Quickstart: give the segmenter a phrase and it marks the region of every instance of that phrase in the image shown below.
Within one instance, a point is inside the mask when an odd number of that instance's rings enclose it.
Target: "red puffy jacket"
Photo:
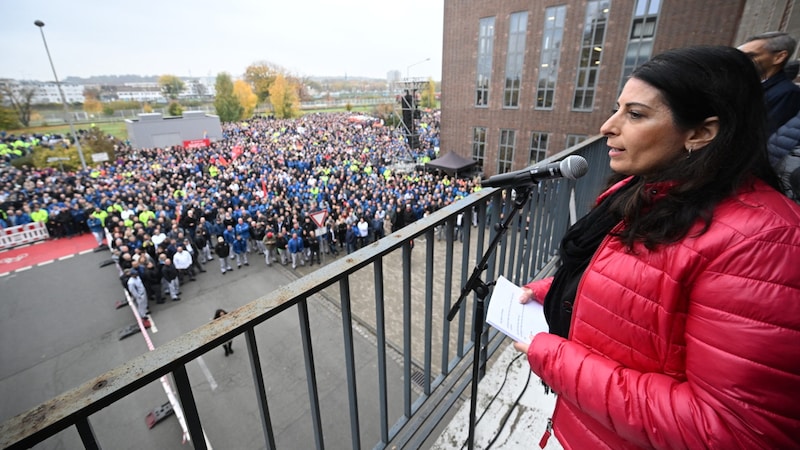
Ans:
[[[579,285],[574,305],[569,340],[543,332],[536,335],[527,352],[532,369],[559,395],[553,419],[556,436],[566,449],[603,449],[654,448],[779,449],[800,448],[800,220],[800,206],[759,181],[717,206],[710,228],[699,237],[700,223],[680,242],[650,251],[639,245],[630,253],[618,239],[606,237],[596,252]],[[527,285],[541,298],[553,279],[547,279]]]

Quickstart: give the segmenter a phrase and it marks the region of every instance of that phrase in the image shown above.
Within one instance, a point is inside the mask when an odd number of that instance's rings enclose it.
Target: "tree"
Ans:
[[[168,114],[171,116],[181,116],[183,112],[183,109],[181,105],[176,101],[171,101],[168,107]]]
[[[273,112],[277,118],[291,118],[297,115],[299,103],[296,86],[294,86],[282,75],[278,75],[269,90],[270,100],[273,107]]]
[[[285,74],[286,70],[275,64],[264,61],[260,61],[252,64],[246,68],[244,78],[251,86],[254,92],[258,97],[258,102],[265,102],[269,97],[269,90],[276,78],[280,74]]]
[[[398,116],[395,112],[395,105],[392,103],[384,103],[376,105],[372,112],[372,114],[382,120],[386,126],[395,127],[401,122]]]
[[[19,128],[20,124],[16,115],[12,109],[0,106],[0,130],[11,130]]]
[[[101,91],[100,88],[94,87],[85,87],[83,93],[84,97],[87,98],[92,98],[98,100],[100,99],[100,95]]]
[[[207,93],[207,88],[205,84],[199,82],[195,84],[195,89],[198,97],[204,97]]]
[[[86,97],[83,106],[84,111],[90,114],[100,114],[103,110],[103,106],[100,101],[95,98],[90,97]]]
[[[159,77],[158,82],[161,87],[161,90],[165,97],[170,98],[168,99],[176,100],[185,87],[185,83],[181,79],[176,76],[167,74]]]
[[[85,99],[83,105],[83,110],[90,114],[99,114],[103,110],[103,106],[99,100],[100,91],[96,88],[85,87],[83,93]]]
[[[235,80],[233,92],[243,109],[243,117],[251,117],[253,114],[258,101],[258,96],[253,91],[250,85],[245,80]]]
[[[427,108],[432,109],[436,107],[436,86],[434,81],[431,77],[428,82],[423,89],[421,93],[421,103],[420,103],[423,108]]]
[[[105,134],[99,127],[90,127],[87,133],[83,136],[82,141],[85,147],[88,147],[88,151],[90,154],[97,153],[106,153],[111,161],[115,160],[115,145],[117,142],[113,136]],[[87,149],[84,149],[85,153]]]
[[[4,104],[3,95],[0,91],[0,130],[11,130],[19,128],[20,124],[17,117],[13,109],[2,106]]]
[[[32,107],[31,105],[32,99],[36,92],[36,87],[26,87],[22,86],[17,90],[13,90],[10,85],[4,84],[0,86],[0,94],[9,101],[13,110],[16,114],[19,122],[22,126],[26,128],[30,126]]]
[[[234,94],[234,89],[232,80],[229,74],[223,72],[217,75],[215,84],[216,94],[214,105],[217,113],[221,121],[228,122],[239,120],[242,116],[244,109],[237,98]]]

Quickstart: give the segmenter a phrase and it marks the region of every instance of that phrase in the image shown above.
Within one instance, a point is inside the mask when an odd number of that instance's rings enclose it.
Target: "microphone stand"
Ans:
[[[497,228],[497,232],[490,242],[488,247],[481,259],[474,269],[472,274],[462,289],[460,296],[449,312],[447,317],[448,321],[452,321],[469,292],[473,291],[477,297],[476,310],[473,320],[474,327],[473,332],[474,339],[471,393],[468,442],[468,450],[474,450],[474,440],[477,404],[478,380],[481,365],[480,358],[482,348],[482,336],[485,323],[484,300],[489,292],[489,287],[495,284],[494,281],[488,284],[483,282],[480,277],[483,271],[487,269],[489,259],[509,227],[514,217],[524,206],[531,194],[531,184],[514,188],[517,194],[509,214]]]

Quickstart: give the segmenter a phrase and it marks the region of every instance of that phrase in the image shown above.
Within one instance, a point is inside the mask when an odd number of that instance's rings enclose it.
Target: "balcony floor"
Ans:
[[[477,415],[478,421],[475,428],[475,449],[485,448],[497,436],[496,441],[492,444],[493,448],[509,450],[537,448],[553,410],[556,398],[553,394],[545,395],[540,379],[532,373],[524,356],[514,350],[508,338],[503,345],[508,345],[503,349],[498,350],[500,354],[486,373],[478,388]],[[469,414],[470,404],[467,391],[461,407],[432,448],[441,450],[466,448],[465,443],[469,435]],[[563,448],[552,435],[545,449],[554,450]],[[517,407],[513,405],[522,392]],[[501,427],[501,421],[506,420],[505,426]],[[492,401],[494,395],[498,396]]]

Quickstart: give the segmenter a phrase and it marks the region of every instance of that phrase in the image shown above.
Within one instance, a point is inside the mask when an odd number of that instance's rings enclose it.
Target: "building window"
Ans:
[[[552,109],[554,100],[555,91],[562,39],[564,29],[566,10],[566,5],[546,8],[541,50],[540,63],[535,106],[538,109]]]
[[[497,174],[505,173],[511,170],[513,164],[514,158],[515,140],[516,134],[515,130],[510,130],[504,129],[500,131],[500,137],[498,153],[498,167]]]
[[[592,111],[602,51],[604,46],[604,39],[610,4],[609,0],[594,0],[587,3],[586,13],[579,61],[578,61],[576,85],[573,102],[573,109],[581,111]]]
[[[485,158],[486,138],[486,127],[473,127],[472,148],[472,155],[473,159],[477,161],[479,166],[483,167]]]
[[[529,164],[533,164],[543,160],[547,157],[548,142],[549,134],[547,133],[533,131],[531,135],[530,149],[529,154]]]
[[[623,69],[620,87],[620,91],[635,68],[645,62],[652,56],[653,44],[661,0],[636,0],[632,25],[623,64]]]
[[[511,14],[510,19],[508,46],[505,73],[504,104],[504,108],[515,108],[519,106],[519,100],[524,59],[525,46],[528,12],[520,12]]]
[[[492,67],[492,59],[494,40],[494,27],[495,17],[479,19],[479,26],[476,89],[476,99],[475,106],[484,107],[488,106],[490,90]]]
[[[588,138],[588,136],[586,135],[568,134],[566,140],[566,148],[568,148],[576,145],[582,142]]]

